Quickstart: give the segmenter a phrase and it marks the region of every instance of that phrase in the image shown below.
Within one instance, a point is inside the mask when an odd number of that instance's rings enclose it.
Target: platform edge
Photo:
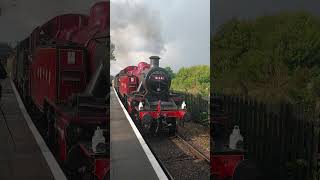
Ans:
[[[120,99],[114,88],[114,87],[112,88],[118,100],[120,105],[123,110],[125,115],[131,126],[138,140],[151,164],[159,179],[162,180],[168,180],[168,179],[165,173],[149,148],[139,131],[135,125],[132,119],[125,108]]]
[[[45,142],[35,126],[26,110],[21,98],[11,78],[9,78],[10,80],[11,86],[16,96],[17,102],[18,100],[19,107],[26,121],[28,126],[32,133],[49,167],[52,173],[52,174],[56,180],[67,180],[67,179],[65,175],[59,165],[51,152],[47,146]]]

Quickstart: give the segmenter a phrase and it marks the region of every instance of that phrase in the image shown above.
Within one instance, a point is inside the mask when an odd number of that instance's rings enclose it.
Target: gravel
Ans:
[[[153,151],[166,167],[175,180],[205,180],[210,179],[210,166],[205,160],[199,159],[193,155],[191,151],[180,141],[176,138],[168,137],[164,135],[157,137],[151,137],[145,138]]]
[[[187,122],[189,123],[185,123],[183,127],[179,127],[178,133],[183,139],[189,143],[194,147],[201,152],[209,159],[210,159],[210,128],[193,122]]]

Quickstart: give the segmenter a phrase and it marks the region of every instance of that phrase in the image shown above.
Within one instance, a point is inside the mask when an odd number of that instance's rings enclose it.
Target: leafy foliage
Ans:
[[[173,80],[172,81],[172,86],[171,86],[173,90],[186,92],[195,94],[198,93],[202,95],[207,96],[209,95],[210,87],[210,71],[209,66],[205,65],[197,65],[199,66],[194,66],[186,68],[184,67],[179,70],[174,76]]]
[[[272,16],[263,16],[251,21],[234,19],[223,25],[211,40],[212,67],[214,82],[214,90],[225,94],[244,95],[251,96],[266,102],[273,102],[285,101],[291,103],[319,104],[320,94],[320,19],[304,12],[298,12],[294,13],[282,13]]]
[[[170,79],[174,79],[175,78],[175,74],[171,68],[169,67],[165,67],[164,69],[168,72],[170,77],[172,78]]]

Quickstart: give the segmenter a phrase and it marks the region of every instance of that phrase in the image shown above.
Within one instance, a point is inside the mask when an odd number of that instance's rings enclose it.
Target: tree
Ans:
[[[194,66],[186,68],[184,67],[179,70],[176,75],[172,82],[172,89],[175,90],[179,91],[183,91],[196,94],[197,93],[204,95],[204,96],[208,96],[210,91],[210,70],[209,66],[205,65],[197,65],[199,66]]]
[[[214,90],[220,92],[227,94],[234,94],[251,96],[264,101],[274,102],[285,101],[292,103],[314,103],[315,97],[319,97],[312,88],[318,88],[319,81],[312,80],[320,75],[320,19],[307,13],[299,12],[297,13],[282,13],[272,16],[263,16],[251,21],[234,19],[223,25],[211,40],[212,66],[214,82]]]
[[[172,78],[170,79],[174,79],[175,78],[175,74],[171,68],[167,66],[168,67],[163,68],[170,74],[168,75]]]

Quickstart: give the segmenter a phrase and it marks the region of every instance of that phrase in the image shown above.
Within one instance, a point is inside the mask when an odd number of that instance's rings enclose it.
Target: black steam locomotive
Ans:
[[[162,130],[168,130],[170,135],[174,135],[177,130],[177,122],[181,122],[190,118],[190,114],[187,112],[186,105],[184,98],[181,94],[177,94],[170,92],[171,78],[167,71],[163,68],[159,67],[159,56],[150,56],[150,64],[141,61],[137,66],[129,66],[120,71],[120,73],[115,76],[114,83],[114,87],[123,101],[129,113],[138,125],[142,128],[143,132],[156,134]]]

